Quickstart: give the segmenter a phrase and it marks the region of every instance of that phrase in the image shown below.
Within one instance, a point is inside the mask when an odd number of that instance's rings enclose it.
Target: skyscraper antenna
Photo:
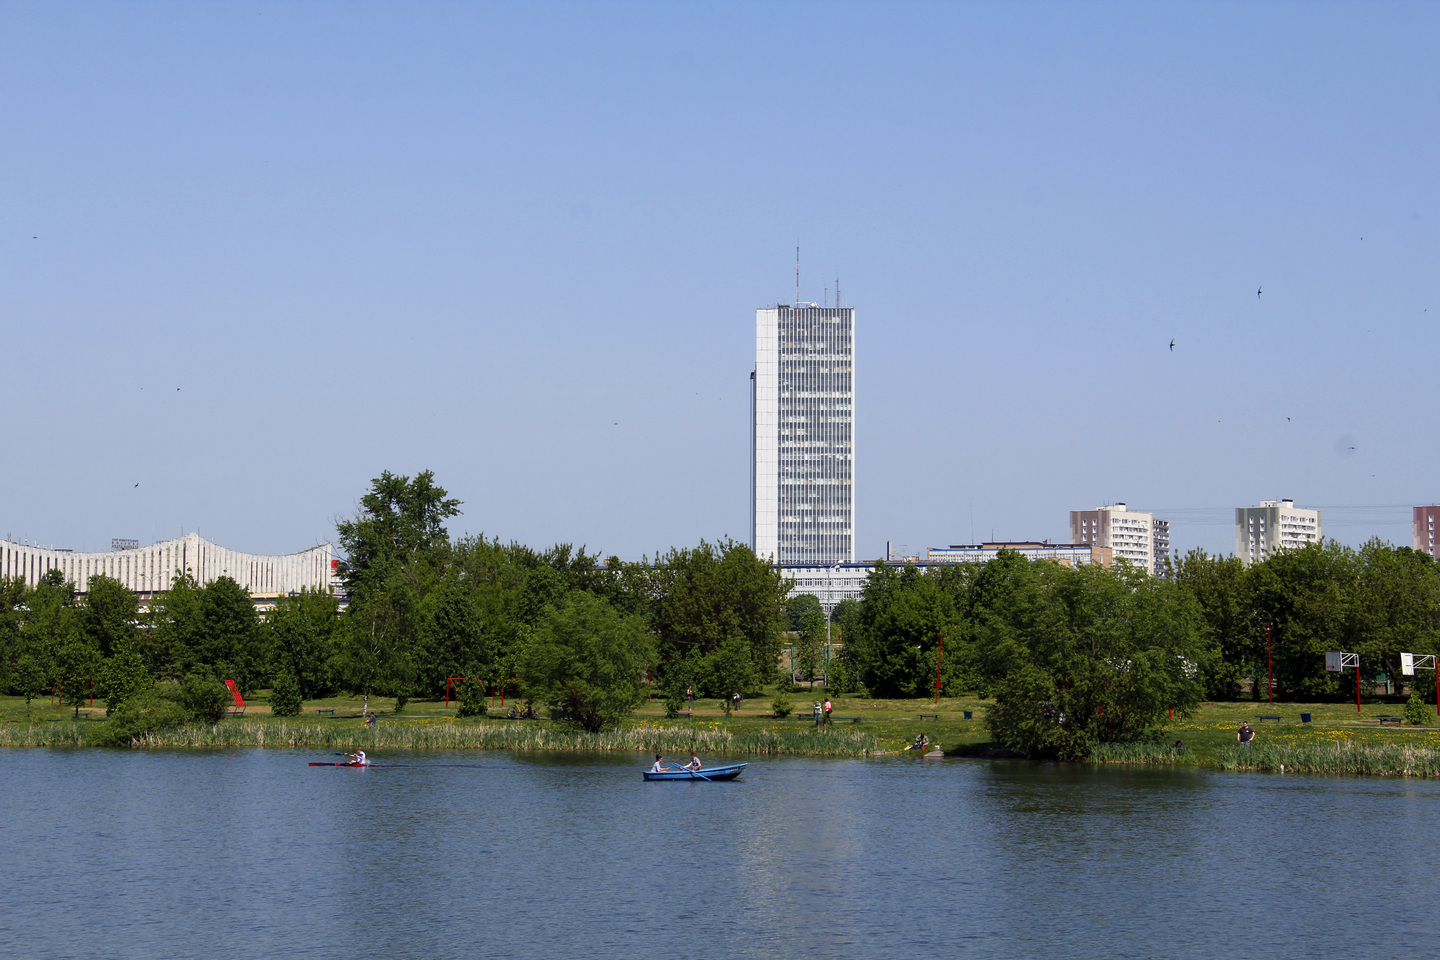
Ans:
[[[794,302],[798,310],[800,300],[800,248],[797,243],[796,252],[796,290]]]
[[[836,307],[838,308],[842,307],[842,303],[840,291],[840,281],[837,270],[836,285],[836,289],[837,293],[836,298]]]

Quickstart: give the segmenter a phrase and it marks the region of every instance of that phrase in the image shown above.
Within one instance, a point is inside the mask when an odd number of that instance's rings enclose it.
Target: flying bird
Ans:
[[[139,484],[138,482],[134,484],[134,488],[138,488]]]
[[[1173,352],[1175,345],[1176,341],[1172,338],[1170,342],[1169,347],[1170,351]]]
[[[1257,288],[1257,299],[1261,299],[1261,293],[1263,289],[1263,286],[1259,288]]]

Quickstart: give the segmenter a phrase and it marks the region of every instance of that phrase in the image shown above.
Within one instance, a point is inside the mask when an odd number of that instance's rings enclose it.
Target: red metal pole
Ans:
[[[1437,662],[1436,667],[1434,671],[1436,684],[1436,698],[1437,716],[1440,716],[1440,662]]]
[[[1271,638],[1271,622],[1267,620],[1267,657],[1269,676],[1269,702],[1273,705],[1273,658]]]
[[[943,634],[940,638],[939,648],[937,655],[937,670],[935,684],[935,704],[938,708],[938,701],[940,689],[940,670],[943,657]]]
[[[1361,712],[1361,698],[1360,675],[1357,655],[1356,666],[1356,677],[1357,699],[1357,713]]]

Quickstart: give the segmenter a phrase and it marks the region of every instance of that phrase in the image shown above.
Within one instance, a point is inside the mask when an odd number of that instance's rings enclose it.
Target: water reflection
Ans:
[[[645,783],[642,758],[552,754],[427,754],[391,759],[407,766],[374,769],[308,768],[304,751],[180,752],[0,751],[0,956],[237,957],[605,957],[642,951],[737,957],[1036,957],[1404,956],[1437,930],[1427,914],[1438,890],[1428,853],[1439,794],[1436,784],[998,762],[759,760],[735,783]],[[1353,922],[1357,890],[1383,896],[1384,926]]]

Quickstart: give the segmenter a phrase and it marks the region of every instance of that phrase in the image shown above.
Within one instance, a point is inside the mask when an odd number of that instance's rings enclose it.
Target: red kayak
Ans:
[[[307,765],[314,766],[356,767],[395,766],[388,764],[362,763],[352,762],[311,762]]]

